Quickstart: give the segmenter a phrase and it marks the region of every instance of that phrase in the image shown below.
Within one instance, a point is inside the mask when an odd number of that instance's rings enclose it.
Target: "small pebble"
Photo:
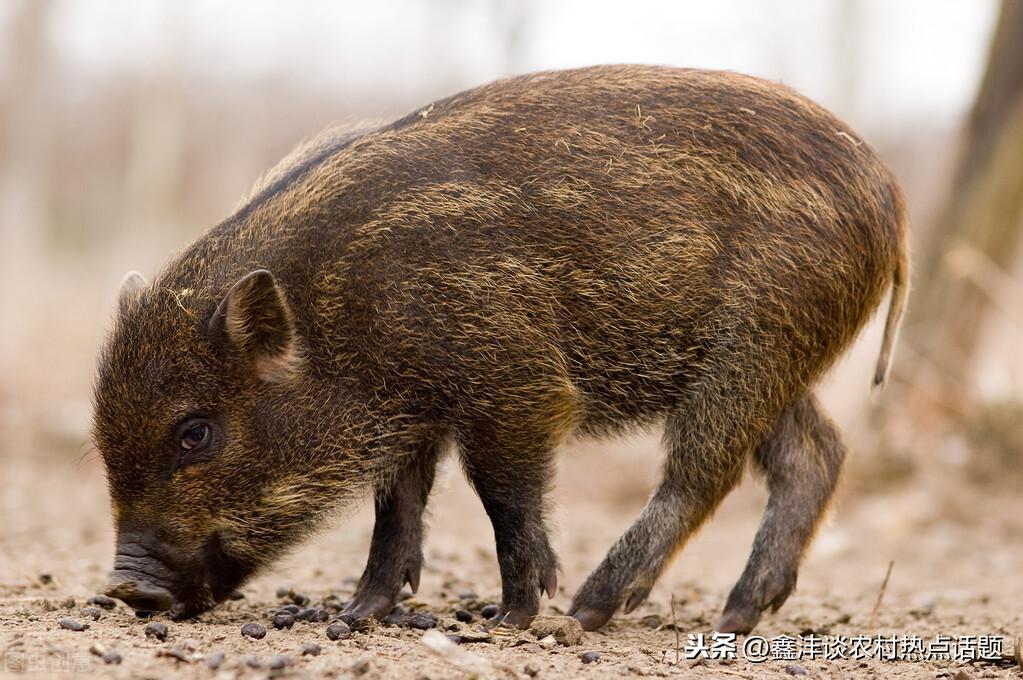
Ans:
[[[460,600],[474,600],[478,598],[478,596],[475,592],[471,591],[464,591],[460,592],[458,596]]]
[[[178,645],[173,646],[173,647],[161,649],[156,652],[156,656],[172,658],[178,661],[187,663],[191,661],[190,657],[187,651]]]
[[[301,652],[301,656],[316,656],[320,655],[321,651],[321,646],[316,643],[308,642],[303,644]]]
[[[785,666],[785,670],[788,674],[796,676],[808,675],[808,672],[805,668],[798,664],[793,663]]]
[[[345,623],[350,626],[355,621],[357,617],[356,617],[350,613],[343,613],[337,618],[341,621]]]
[[[81,622],[72,618],[62,618],[59,623],[60,628],[72,631],[79,632],[85,631],[89,628],[89,624]]]
[[[660,627],[663,622],[662,618],[659,615],[654,614],[645,616],[640,621],[643,626],[650,629],[655,629]]]
[[[93,605],[101,607],[108,610],[116,608],[116,601],[105,595],[99,594],[88,598],[87,603]]]
[[[932,597],[929,597],[921,602],[912,609],[909,610],[910,615],[919,618],[927,617],[933,614],[937,604],[936,599]]]
[[[155,638],[160,641],[166,640],[168,633],[168,627],[166,624],[159,622],[152,622],[147,624],[144,630],[144,633],[147,638]]]
[[[491,619],[495,617],[498,613],[499,609],[498,605],[494,604],[488,604],[482,608],[481,613],[482,617],[486,619]]]
[[[250,668],[255,669],[259,669],[263,666],[258,656],[252,655],[248,655],[243,658],[243,663]]]
[[[282,670],[294,664],[291,658],[285,655],[277,655],[272,657],[269,663],[269,668],[272,670]]]
[[[361,659],[351,666],[349,670],[354,676],[362,676],[372,670],[372,663],[367,659]]]
[[[279,587],[276,591],[276,597],[279,599],[285,599],[291,596],[292,592],[291,588],[283,587]]]
[[[208,668],[212,670],[218,670],[225,660],[226,656],[224,652],[217,652],[205,657],[205,662]]]
[[[74,609],[76,605],[75,598],[70,596],[64,600],[61,604],[65,609]]]
[[[295,622],[295,618],[292,614],[285,612],[279,612],[272,617],[272,625],[279,630],[286,628],[291,628]]]
[[[587,651],[580,654],[581,661],[585,664],[589,664],[599,660],[600,656],[599,652],[593,651]]]
[[[326,622],[329,618],[329,614],[325,609],[317,608],[307,608],[302,610],[294,617],[297,619],[312,622]]]
[[[97,607],[86,607],[81,610],[82,615],[90,618],[95,621],[100,619],[102,615],[102,611]]]
[[[254,622],[244,624],[241,628],[241,632],[242,636],[254,639],[263,639],[266,635],[266,630],[264,626]]]
[[[279,612],[286,612],[296,617],[303,609],[297,605],[293,604],[289,604],[282,607],[277,610]]]
[[[449,637],[455,638],[454,641],[460,644],[465,643],[488,642],[492,641],[493,637],[490,631],[483,629],[467,629],[462,630],[455,634]]]
[[[806,627],[801,630],[800,631],[799,635],[804,637],[815,636],[826,636],[830,635],[830,627],[827,625],[820,625],[815,627]]]
[[[583,636],[583,630],[578,620],[572,617],[564,616],[540,615],[535,617],[530,624],[530,631],[538,637],[553,636],[561,645],[572,646],[581,643]]]
[[[531,677],[535,677],[540,674],[541,668],[538,663],[533,662],[529,662],[525,664],[524,669],[523,669],[527,676]]]
[[[110,665],[118,665],[122,663],[123,659],[122,655],[119,652],[111,650],[103,654],[101,658],[105,664]]]
[[[326,635],[330,640],[335,641],[339,639],[351,637],[351,632],[350,627],[344,621],[338,621],[327,626],[326,631]]]
[[[430,629],[436,627],[438,622],[437,618],[431,614],[422,613],[418,613],[409,617],[406,624],[409,628],[424,630]]]
[[[53,583],[53,578],[52,574],[46,573],[41,573],[38,577],[38,581],[43,585],[49,585]]]
[[[310,603],[310,599],[305,595],[296,593],[291,595],[292,602],[297,605],[301,607],[306,607]]]
[[[379,625],[376,619],[369,617],[356,619],[351,625],[350,628],[352,632],[365,633],[369,633],[376,629]]]
[[[473,614],[467,610],[462,609],[455,611],[455,617],[459,622],[466,623],[471,623],[474,618]]]

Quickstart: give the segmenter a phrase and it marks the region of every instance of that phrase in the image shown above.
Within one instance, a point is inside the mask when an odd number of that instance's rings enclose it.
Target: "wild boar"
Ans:
[[[385,615],[405,582],[417,589],[422,562],[423,515],[441,450],[452,444],[493,525],[502,581],[502,620],[524,626],[557,586],[557,564],[544,520],[555,448],[571,434],[608,438],[632,427],[664,424],[664,478],[641,515],[577,592],[570,613],[591,630],[642,602],[667,563],[754,461],[765,473],[771,496],[747,566],[727,601],[719,631],[749,631],[766,608],[780,607],[795,586],[798,565],[834,487],[845,452],[839,435],[813,396],[814,383],[850,344],[891,285],[892,296],[874,383],[883,382],[908,289],[906,208],[896,181],[872,149],[832,114],[784,86],[735,73],[639,66],[605,66],[514,77],[454,95],[379,128],[323,136],[274,169],[239,210],[194,241],[148,285],[138,274],[126,278],[114,324],[99,360],[93,435],[106,467],[118,537],[110,592],[133,607],[189,617],[209,608],[319,525],[324,514],[372,488],[377,516],[368,562],[348,612],[356,616]]]

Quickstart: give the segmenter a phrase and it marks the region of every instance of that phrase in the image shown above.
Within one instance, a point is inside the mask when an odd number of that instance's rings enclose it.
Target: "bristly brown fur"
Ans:
[[[388,126],[321,137],[270,173],[239,211],[195,241],[145,289],[128,297],[100,361],[95,428],[119,522],[159,527],[160,540],[183,556],[195,555],[214,534],[225,554],[257,569],[314,527],[324,511],[370,485],[376,490],[378,522],[370,562],[352,610],[376,615],[389,608],[403,582],[418,583],[422,517],[440,441],[452,439],[494,525],[509,620],[520,624],[537,611],[539,590],[554,590],[557,565],[545,529],[544,493],[551,481],[552,449],[570,432],[609,436],[637,424],[665,421],[665,480],[648,507],[576,596],[572,611],[589,629],[603,624],[620,605],[637,606],[671,556],[735,483],[755,449],[769,474],[774,512],[769,511],[721,627],[748,630],[767,606],[779,606],[795,583],[795,569],[836,479],[844,449],[810,394],[815,382],[849,345],[892,283],[893,300],[875,382],[883,381],[908,285],[906,208],[896,182],[871,148],[829,112],[781,85],[734,73],[637,66],[605,66],[509,78],[438,101]],[[209,332],[209,320],[241,277],[264,268],[281,294],[262,296],[275,307],[246,329],[286,318],[294,327],[265,347],[302,347],[300,371],[289,356],[269,355],[272,382]],[[226,433],[215,457],[178,469],[166,439],[177,422],[199,411]]]

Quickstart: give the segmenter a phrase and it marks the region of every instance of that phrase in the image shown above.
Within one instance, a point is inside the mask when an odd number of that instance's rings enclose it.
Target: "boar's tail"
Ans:
[[[884,386],[889,370],[894,347],[902,320],[910,289],[909,280],[910,270],[908,240],[908,226],[904,207],[900,212],[899,232],[900,236],[897,260],[892,275],[890,302],[884,330],[882,343],[873,378],[873,388],[878,391]]]

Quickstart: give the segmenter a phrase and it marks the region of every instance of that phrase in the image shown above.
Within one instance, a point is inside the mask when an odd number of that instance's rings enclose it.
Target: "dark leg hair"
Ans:
[[[538,612],[541,591],[553,598],[557,588],[557,561],[549,542],[544,516],[544,495],[551,479],[552,450],[533,441],[526,443],[522,437],[492,433],[488,436],[471,436],[462,442],[463,462],[467,477],[479,496],[493,526],[502,582],[502,605],[499,619],[511,625],[526,626]]]
[[[813,395],[808,394],[794,401],[782,414],[769,437],[756,450],[755,459],[766,474],[770,497],[745,570],[730,594],[717,629],[722,632],[747,633],[757,624],[763,610],[769,607],[774,611],[782,605],[795,587],[799,563],[823,514],[835,487],[845,454],[845,448],[835,427],[823,413]]]
[[[575,595],[569,614],[579,619],[585,629],[594,630],[604,625],[621,605],[628,613],[644,601],[668,562],[737,483],[755,446],[768,434],[784,403],[773,404],[778,394],[779,375],[764,369],[770,365],[763,338],[751,330],[731,323],[742,315],[723,315],[712,335],[724,339],[704,355],[701,367],[692,371],[686,396],[666,417],[664,440],[666,452],[662,482],[640,516],[613,547]]]
[[[441,442],[432,442],[423,446],[387,484],[380,485],[375,491],[376,520],[367,564],[353,599],[346,607],[344,612],[356,617],[383,616],[390,612],[396,603],[401,587],[408,582],[414,593],[418,588],[422,564],[423,515],[434,478]]]
[[[604,625],[623,603],[627,613],[645,600],[661,572],[684,542],[713,511],[720,501],[741,477],[746,458],[742,447],[720,452],[725,455],[708,457],[705,447],[693,446],[692,433],[693,421],[688,417],[672,416],[666,424],[665,439],[668,456],[664,479],[638,519],[611,549],[606,557],[575,595],[569,614],[579,619],[585,629],[594,630]]]

